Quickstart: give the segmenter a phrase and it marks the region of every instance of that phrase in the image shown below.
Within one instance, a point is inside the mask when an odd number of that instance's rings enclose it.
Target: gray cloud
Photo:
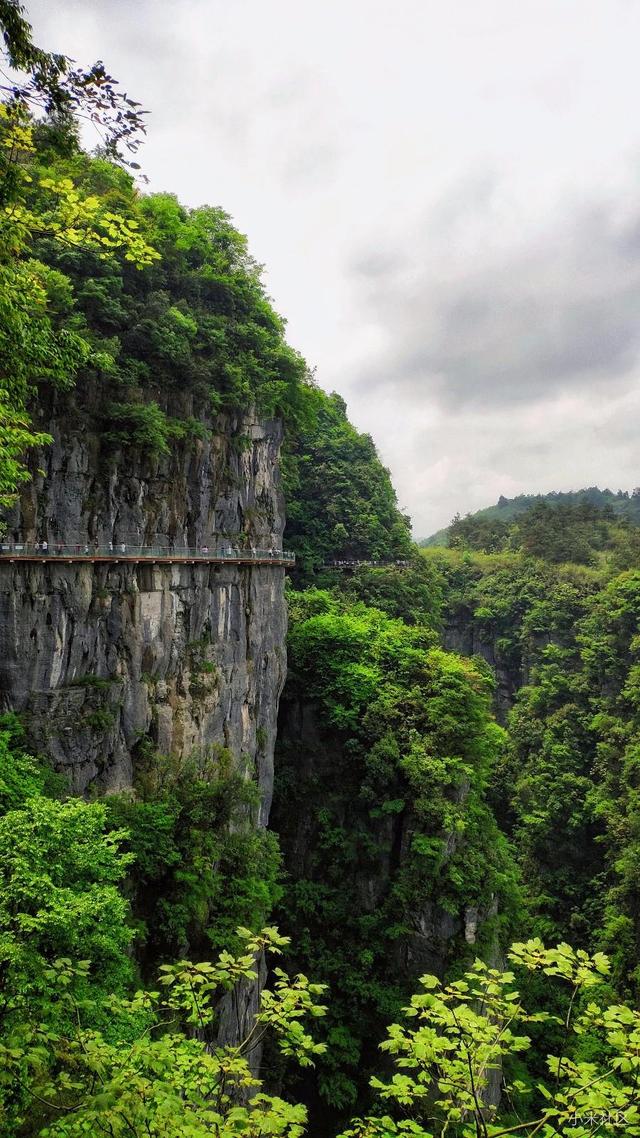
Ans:
[[[384,282],[390,280],[393,276],[406,268],[407,264],[407,257],[396,252],[373,249],[364,251],[352,259],[351,271],[359,279],[375,281],[379,287],[384,288]]]
[[[373,367],[364,367],[358,384],[370,392],[391,382],[403,397],[429,397],[448,408],[530,402],[571,389],[587,389],[629,378],[640,353],[640,217],[619,221],[614,204],[573,210],[528,241],[500,251],[492,249],[490,240],[480,253],[453,247],[448,259],[446,233],[427,233],[422,249],[413,253],[415,271],[404,278],[384,276],[385,254],[377,254],[374,288],[366,288],[366,278],[374,276],[365,253],[353,271],[390,345]]]

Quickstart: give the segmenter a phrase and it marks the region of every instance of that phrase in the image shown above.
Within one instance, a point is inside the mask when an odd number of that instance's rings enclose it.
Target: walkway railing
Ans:
[[[343,559],[326,562],[321,566],[325,569],[351,569],[361,567],[408,567],[412,562],[400,559],[389,561],[383,561],[356,559]]]
[[[76,543],[72,544],[46,543],[0,542],[0,559],[46,560],[63,559],[67,561],[130,561],[191,562],[196,561],[215,562],[294,564],[296,555],[290,551],[256,548],[235,548],[227,543],[210,547],[205,544],[196,548],[170,548],[166,546],[133,546],[122,542],[103,545]]]

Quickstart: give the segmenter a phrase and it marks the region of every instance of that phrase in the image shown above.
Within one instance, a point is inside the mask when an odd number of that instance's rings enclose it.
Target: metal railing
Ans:
[[[336,560],[325,562],[322,567],[325,569],[348,569],[362,567],[406,567],[410,566],[411,562],[405,559],[398,559],[389,561],[377,560],[353,559]]]
[[[203,561],[278,562],[295,563],[295,554],[289,551],[251,547],[237,548],[228,543],[222,543],[209,546],[205,544],[196,548],[159,546],[134,546],[127,543],[110,543],[106,545],[78,543],[67,544],[55,542],[50,543],[6,542],[0,542],[0,558],[49,559],[63,558],[69,560],[122,560]]]

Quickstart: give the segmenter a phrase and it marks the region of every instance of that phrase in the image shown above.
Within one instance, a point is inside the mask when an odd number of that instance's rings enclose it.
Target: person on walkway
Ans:
[[[89,554],[89,547],[88,543],[85,543],[84,550],[84,556],[88,556]]]
[[[48,543],[46,539],[43,539],[42,543],[41,544],[41,551],[44,556],[48,555]]]
[[[109,554],[112,554],[114,549],[113,542],[111,541],[110,540],[108,544]]]
[[[125,555],[126,551],[126,544],[123,542],[121,542],[120,547],[120,553]]]

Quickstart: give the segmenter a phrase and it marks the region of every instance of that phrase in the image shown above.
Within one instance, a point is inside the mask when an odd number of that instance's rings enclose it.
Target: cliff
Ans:
[[[397,1016],[421,973],[445,974],[476,952],[494,960],[512,922],[517,904],[514,876],[509,854],[486,801],[486,786],[503,750],[504,734],[490,715],[490,683],[473,662],[443,651],[432,628],[410,625],[345,594],[314,588],[290,595],[289,674],[281,706],[276,761],[276,791],[272,823],[280,838],[289,884],[278,922],[292,939],[297,968],[329,985],[332,1004],[319,1030],[330,1045],[305,1085],[305,1098],[319,1119],[348,1108],[368,1109],[366,1074],[375,1070],[385,1022]]]
[[[196,748],[220,743],[254,769],[261,791],[260,822],[266,824],[270,807],[277,708],[285,673],[284,569],[275,566],[63,564],[52,558],[46,565],[0,563],[0,688],[2,705],[23,715],[34,746],[49,756],[77,792],[113,790],[131,785],[139,743],[145,739],[162,752],[181,756]],[[279,480],[280,423],[250,416],[215,420],[206,440],[175,441],[168,455],[152,458],[139,449],[114,447],[92,430],[86,414],[65,415],[63,403],[48,424],[55,444],[38,458],[46,473],[35,477],[8,521],[15,540],[79,543],[107,542],[185,547],[214,543],[214,533],[281,549],[284,520]]]

